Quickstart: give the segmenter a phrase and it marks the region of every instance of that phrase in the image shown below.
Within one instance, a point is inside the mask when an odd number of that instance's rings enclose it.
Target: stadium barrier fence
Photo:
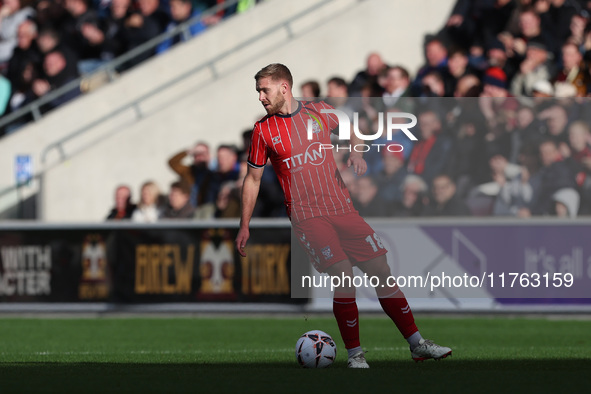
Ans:
[[[303,275],[322,276],[313,273],[302,249],[296,246],[288,220],[253,220],[246,258],[241,258],[234,249],[234,241],[239,225],[237,219],[201,222],[166,222],[149,225],[130,223],[50,224],[12,222],[0,224],[0,311],[67,311],[90,312],[130,310],[148,312],[187,311],[239,311],[261,312],[328,311],[332,304],[329,286],[303,289],[301,285]],[[556,312],[591,311],[591,249],[586,236],[591,229],[591,220],[527,219],[473,219],[433,220],[368,219],[386,249],[393,276],[397,278],[420,278],[424,286],[405,284],[404,289],[414,309],[447,312],[478,311],[502,311]],[[358,288],[359,305],[362,310],[379,310],[379,305],[368,288]],[[474,284],[465,275],[484,281],[468,288],[461,283]],[[432,278],[449,278],[449,284],[433,282]]]

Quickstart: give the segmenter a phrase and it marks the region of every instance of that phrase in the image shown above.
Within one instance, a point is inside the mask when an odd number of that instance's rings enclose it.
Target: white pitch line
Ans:
[[[50,351],[28,352],[0,352],[0,355],[5,356],[15,355],[22,356],[99,356],[128,354],[137,355],[171,355],[194,354],[237,354],[260,353],[267,354],[295,352],[295,348],[279,348],[275,349],[271,348],[263,349],[228,349],[206,350],[197,349],[195,350],[164,350],[160,351],[150,350],[135,350],[114,352],[90,351],[72,351],[58,352]],[[368,350],[377,352],[388,351],[408,351],[408,347],[369,347]]]

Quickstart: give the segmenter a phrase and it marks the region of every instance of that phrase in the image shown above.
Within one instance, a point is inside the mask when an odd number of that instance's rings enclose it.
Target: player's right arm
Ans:
[[[257,168],[249,166],[248,171],[243,183],[241,202],[241,215],[240,228],[236,240],[236,247],[240,255],[244,257],[246,253],[244,249],[249,238],[249,225],[254,209],[259,192],[261,179],[265,167]]]

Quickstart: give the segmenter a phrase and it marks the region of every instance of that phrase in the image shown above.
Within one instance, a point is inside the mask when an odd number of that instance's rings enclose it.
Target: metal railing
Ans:
[[[211,59],[203,62],[181,74],[161,84],[142,95],[79,128],[73,132],[47,145],[41,154],[40,163],[40,170],[31,177],[33,181],[39,180],[39,191],[37,195],[37,208],[38,216],[42,215],[42,205],[40,200],[43,190],[43,174],[47,169],[47,158],[50,151],[57,150],[61,163],[69,157],[65,150],[64,144],[89,131],[113,117],[130,109],[134,109],[137,121],[141,120],[144,116],[139,105],[146,100],[158,94],[165,89],[186,79],[204,69],[210,69],[213,82],[222,76],[215,65],[240,49],[258,42],[271,34],[284,29],[288,40],[295,38],[293,23],[310,15],[310,12],[336,0],[322,0],[285,20],[241,42]],[[152,49],[161,43],[177,34],[188,34],[188,29],[195,23],[230,7],[240,0],[228,0],[223,3],[211,8],[202,14],[180,25],[173,30],[151,40],[121,56],[96,70],[93,75],[105,71],[111,80],[116,79],[116,71],[118,67]],[[41,119],[42,115],[40,110],[41,106],[66,93],[74,87],[79,87],[82,80],[89,77],[88,75],[80,78],[59,89],[51,92],[21,110],[0,119],[0,127],[5,126],[21,116],[31,113],[36,120]],[[16,191],[20,185],[14,185],[0,191],[0,197]],[[35,118],[35,112],[39,117]]]
[[[145,101],[160,93],[167,88],[184,80],[205,69],[210,69],[212,76],[212,81],[218,80],[221,76],[215,65],[233,54],[238,50],[258,42],[281,29],[285,29],[288,40],[294,39],[294,35],[291,24],[300,19],[309,15],[311,11],[319,6],[335,1],[336,0],[324,0],[302,11],[285,21],[278,23],[223,52],[213,58],[202,63],[155,87],[149,91],[101,117],[91,122],[68,135],[49,144],[43,151],[41,155],[41,163],[44,168],[46,162],[47,156],[53,149],[59,152],[61,162],[67,158],[64,146],[65,143],[90,130],[117,115],[132,108],[136,114],[136,121],[140,120],[144,117],[140,105]]]
[[[117,78],[118,70],[127,63],[137,58],[154,49],[159,45],[169,39],[181,33],[184,38],[191,37],[190,28],[197,23],[202,22],[208,18],[237,4],[239,0],[227,0],[211,8],[181,24],[169,31],[161,34],[105,64],[99,67],[91,73],[85,74],[61,87],[49,92],[26,106],[15,111],[0,118],[0,128],[7,126],[23,117],[30,115],[34,121],[41,120],[43,116],[41,108],[75,89],[79,89],[83,81],[90,79],[94,76],[101,75],[106,75],[110,83]]]

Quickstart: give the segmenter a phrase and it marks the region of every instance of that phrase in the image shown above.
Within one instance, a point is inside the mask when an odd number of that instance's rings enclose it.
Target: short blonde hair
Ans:
[[[270,77],[273,81],[283,80],[287,81],[290,87],[293,87],[293,80],[292,75],[289,69],[285,65],[278,63],[273,63],[261,69],[254,77],[257,82],[263,78]]]

